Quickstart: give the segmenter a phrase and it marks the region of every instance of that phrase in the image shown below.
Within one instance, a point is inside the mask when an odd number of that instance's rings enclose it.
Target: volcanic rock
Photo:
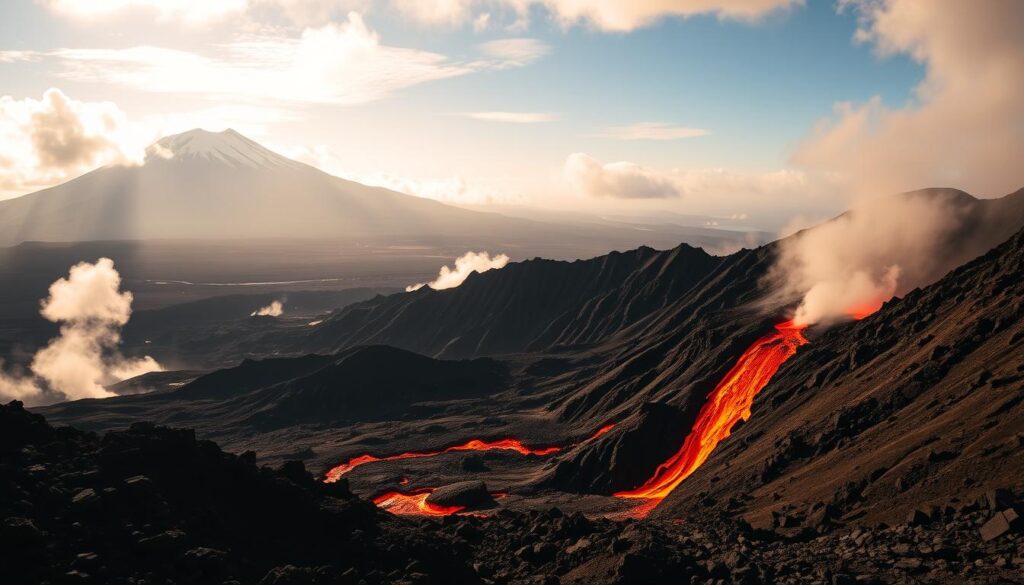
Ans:
[[[441,487],[433,491],[427,498],[428,503],[446,507],[457,506],[472,508],[494,504],[493,498],[488,491],[486,484],[482,481],[464,481]]]

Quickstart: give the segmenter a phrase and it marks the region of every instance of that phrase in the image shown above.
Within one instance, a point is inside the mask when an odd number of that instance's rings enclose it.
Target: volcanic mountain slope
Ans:
[[[842,518],[859,522],[901,522],[911,510],[968,503],[988,490],[1022,486],[1024,475],[1024,273],[1024,232],[934,284],[886,304],[879,312],[857,323],[809,334],[811,342],[784,366],[755,400],[752,418],[719,447],[705,464],[654,511],[660,517],[690,517],[724,510],[764,525],[779,521],[817,525]]]
[[[9,245],[28,240],[56,241],[131,240],[164,238],[329,237],[412,234],[429,225],[440,234],[513,227],[529,229],[530,223],[449,207],[436,202],[343,180],[272,152],[232,130],[217,133],[195,130],[161,139],[149,152],[143,166],[106,166],[62,185],[0,203],[0,244]]]
[[[664,253],[646,247],[570,263],[538,259],[510,265],[502,269],[481,274],[473,273],[457,288],[439,292],[425,287],[412,293],[379,298],[341,310],[301,341],[306,349],[322,351],[363,344],[382,343],[437,357],[451,358],[535,351],[558,345],[574,345],[594,342],[674,302],[702,283],[706,277],[722,264],[724,260],[685,244]]]
[[[511,264],[502,269],[473,275],[455,289],[433,291],[425,287],[414,293],[379,298],[345,307],[298,343],[302,350],[327,353],[358,344],[386,344],[437,357],[464,357],[542,351],[557,347],[593,344],[638,323],[651,323],[631,330],[630,339],[636,341],[652,329],[667,330],[671,327],[652,317],[660,312],[703,309],[703,315],[740,305],[731,291],[748,290],[767,275],[780,243],[774,243],[756,251],[743,250],[727,257],[715,257],[685,244],[663,253],[646,248],[571,263],[535,260]],[[926,199],[949,210],[950,221],[958,224],[941,247],[946,260],[934,278],[1003,242],[1024,225],[1024,189],[999,199],[979,200],[956,189],[929,189],[896,196]],[[764,287],[761,300],[770,292]]]
[[[440,448],[470,440],[516,438],[528,445],[558,445],[563,449],[545,458],[502,461],[486,479],[537,494],[544,490],[607,495],[639,486],[679,448],[711,391],[751,343],[768,332],[795,299],[783,299],[774,309],[765,303],[774,287],[764,278],[775,261],[778,243],[716,259],[686,246],[667,252],[644,250],[576,263],[532,261],[473,276],[457,289],[393,295],[350,306],[308,333],[289,339],[273,338],[274,347],[292,355],[304,352],[304,344],[342,348],[366,338],[398,345],[399,331],[413,350],[442,355],[536,348],[534,353],[501,356],[511,378],[502,386],[479,384],[479,394],[428,397],[404,413],[382,400],[380,410],[347,425],[323,424],[302,417],[265,424],[260,411],[270,412],[289,393],[297,397],[294,412],[315,412],[334,389],[346,393],[341,383],[322,384],[323,392],[292,392],[308,381],[288,383],[277,377],[250,388],[225,374],[221,396],[192,402],[175,393],[58,405],[43,411],[54,420],[106,430],[144,419],[191,426],[233,449],[256,447],[269,462],[298,456],[320,472],[365,453],[381,455]],[[380,489],[379,480],[409,475],[415,487],[439,486],[464,477],[458,463],[439,457],[438,464],[417,460],[417,467],[379,464],[370,476],[352,478],[357,488]],[[987,211],[1023,198],[981,203],[955,191],[952,195]],[[387,377],[387,363],[369,371],[366,388]],[[1002,232],[984,229],[971,246],[985,246]],[[615,429],[591,441],[584,439],[611,422]],[[571,316],[561,328],[550,326],[563,313]],[[508,327],[487,329],[488,318]]]
[[[280,155],[230,129],[216,133],[198,129],[163,138],[148,149],[143,165],[104,167],[60,185],[0,203],[0,247],[31,241],[62,242],[174,239],[183,240],[263,239],[340,240],[365,245],[367,240],[395,244],[500,246],[509,253],[522,246],[537,251],[557,248],[575,258],[581,249],[593,254],[610,246],[667,245],[683,240],[710,246],[721,246],[744,240],[744,233],[671,225],[655,226],[648,232],[631,226],[600,223],[562,225],[464,209],[432,200],[345,180]]]

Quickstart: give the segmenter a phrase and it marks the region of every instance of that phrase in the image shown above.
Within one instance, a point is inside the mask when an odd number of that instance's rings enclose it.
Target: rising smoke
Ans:
[[[1012,222],[1001,221],[999,208],[954,190],[929,190],[861,201],[844,215],[780,241],[779,257],[771,275],[783,299],[800,299],[794,319],[798,325],[824,324],[872,313],[892,297],[932,283],[954,268],[987,251],[1013,233]]]
[[[0,375],[0,397],[35,403],[86,398],[102,398],[112,396],[105,386],[148,372],[162,370],[153,358],[130,359],[118,354],[117,347],[121,341],[120,330],[130,319],[133,296],[130,292],[119,292],[121,279],[111,259],[101,258],[95,264],[84,262],[72,266],[67,277],[58,279],[50,286],[48,297],[42,301],[41,314],[49,321],[60,324],[60,334],[34,355],[28,372]]]
[[[458,287],[473,272],[483,273],[489,270],[503,268],[509,261],[509,257],[504,254],[498,254],[492,258],[489,252],[468,252],[456,259],[454,270],[445,265],[441,268],[436,279],[428,283],[420,283],[407,286],[405,292],[411,292],[428,285],[435,290],[440,290]]]
[[[280,317],[283,313],[283,303],[278,300],[274,300],[269,305],[262,307],[251,313],[250,317],[261,316]]]

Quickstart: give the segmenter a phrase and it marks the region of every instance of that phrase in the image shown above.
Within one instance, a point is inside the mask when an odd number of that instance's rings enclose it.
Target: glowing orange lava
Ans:
[[[782,364],[796,353],[798,347],[807,343],[803,333],[804,327],[788,321],[775,326],[777,331],[758,340],[742,354],[736,364],[709,395],[707,403],[703,406],[690,433],[677,453],[656,469],[654,475],[639,488],[615,493],[618,497],[648,500],[632,512],[643,517],[662,499],[670,493],[708,458],[719,442],[728,437],[734,425],[740,420],[747,420],[751,414],[750,408],[755,395],[764,388]]]
[[[379,457],[371,455],[363,455],[355,457],[329,470],[325,476],[324,483],[334,483],[344,475],[359,466],[374,462],[429,457],[451,452],[468,451],[511,450],[524,455],[531,455],[544,456],[560,451],[560,447],[529,448],[520,441],[515,439],[504,439],[491,442],[474,439],[465,443],[449,447],[438,451],[408,452],[396,455]]]
[[[372,499],[374,504],[391,513],[398,515],[411,515],[444,516],[455,514],[463,510],[465,506],[440,506],[426,501],[435,488],[426,488],[407,493],[393,491],[385,493]]]
[[[603,426],[585,441],[586,442],[592,441],[596,439],[610,431],[615,427],[615,423],[610,423]]]
[[[861,304],[850,307],[845,310],[846,315],[855,320],[860,320],[866,318],[880,309],[884,301],[880,300],[867,301]]]

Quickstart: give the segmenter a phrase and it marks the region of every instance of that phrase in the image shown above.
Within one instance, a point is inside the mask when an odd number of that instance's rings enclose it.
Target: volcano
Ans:
[[[0,203],[0,245],[10,245],[25,241],[59,241],[257,238],[343,238],[381,236],[396,238],[426,234],[423,226],[432,226],[431,234],[482,235],[488,230],[530,229],[531,222],[459,209],[428,200],[341,179],[280,155],[230,129],[216,133],[198,129],[161,139],[149,149],[143,165],[103,167],[59,186]]]

